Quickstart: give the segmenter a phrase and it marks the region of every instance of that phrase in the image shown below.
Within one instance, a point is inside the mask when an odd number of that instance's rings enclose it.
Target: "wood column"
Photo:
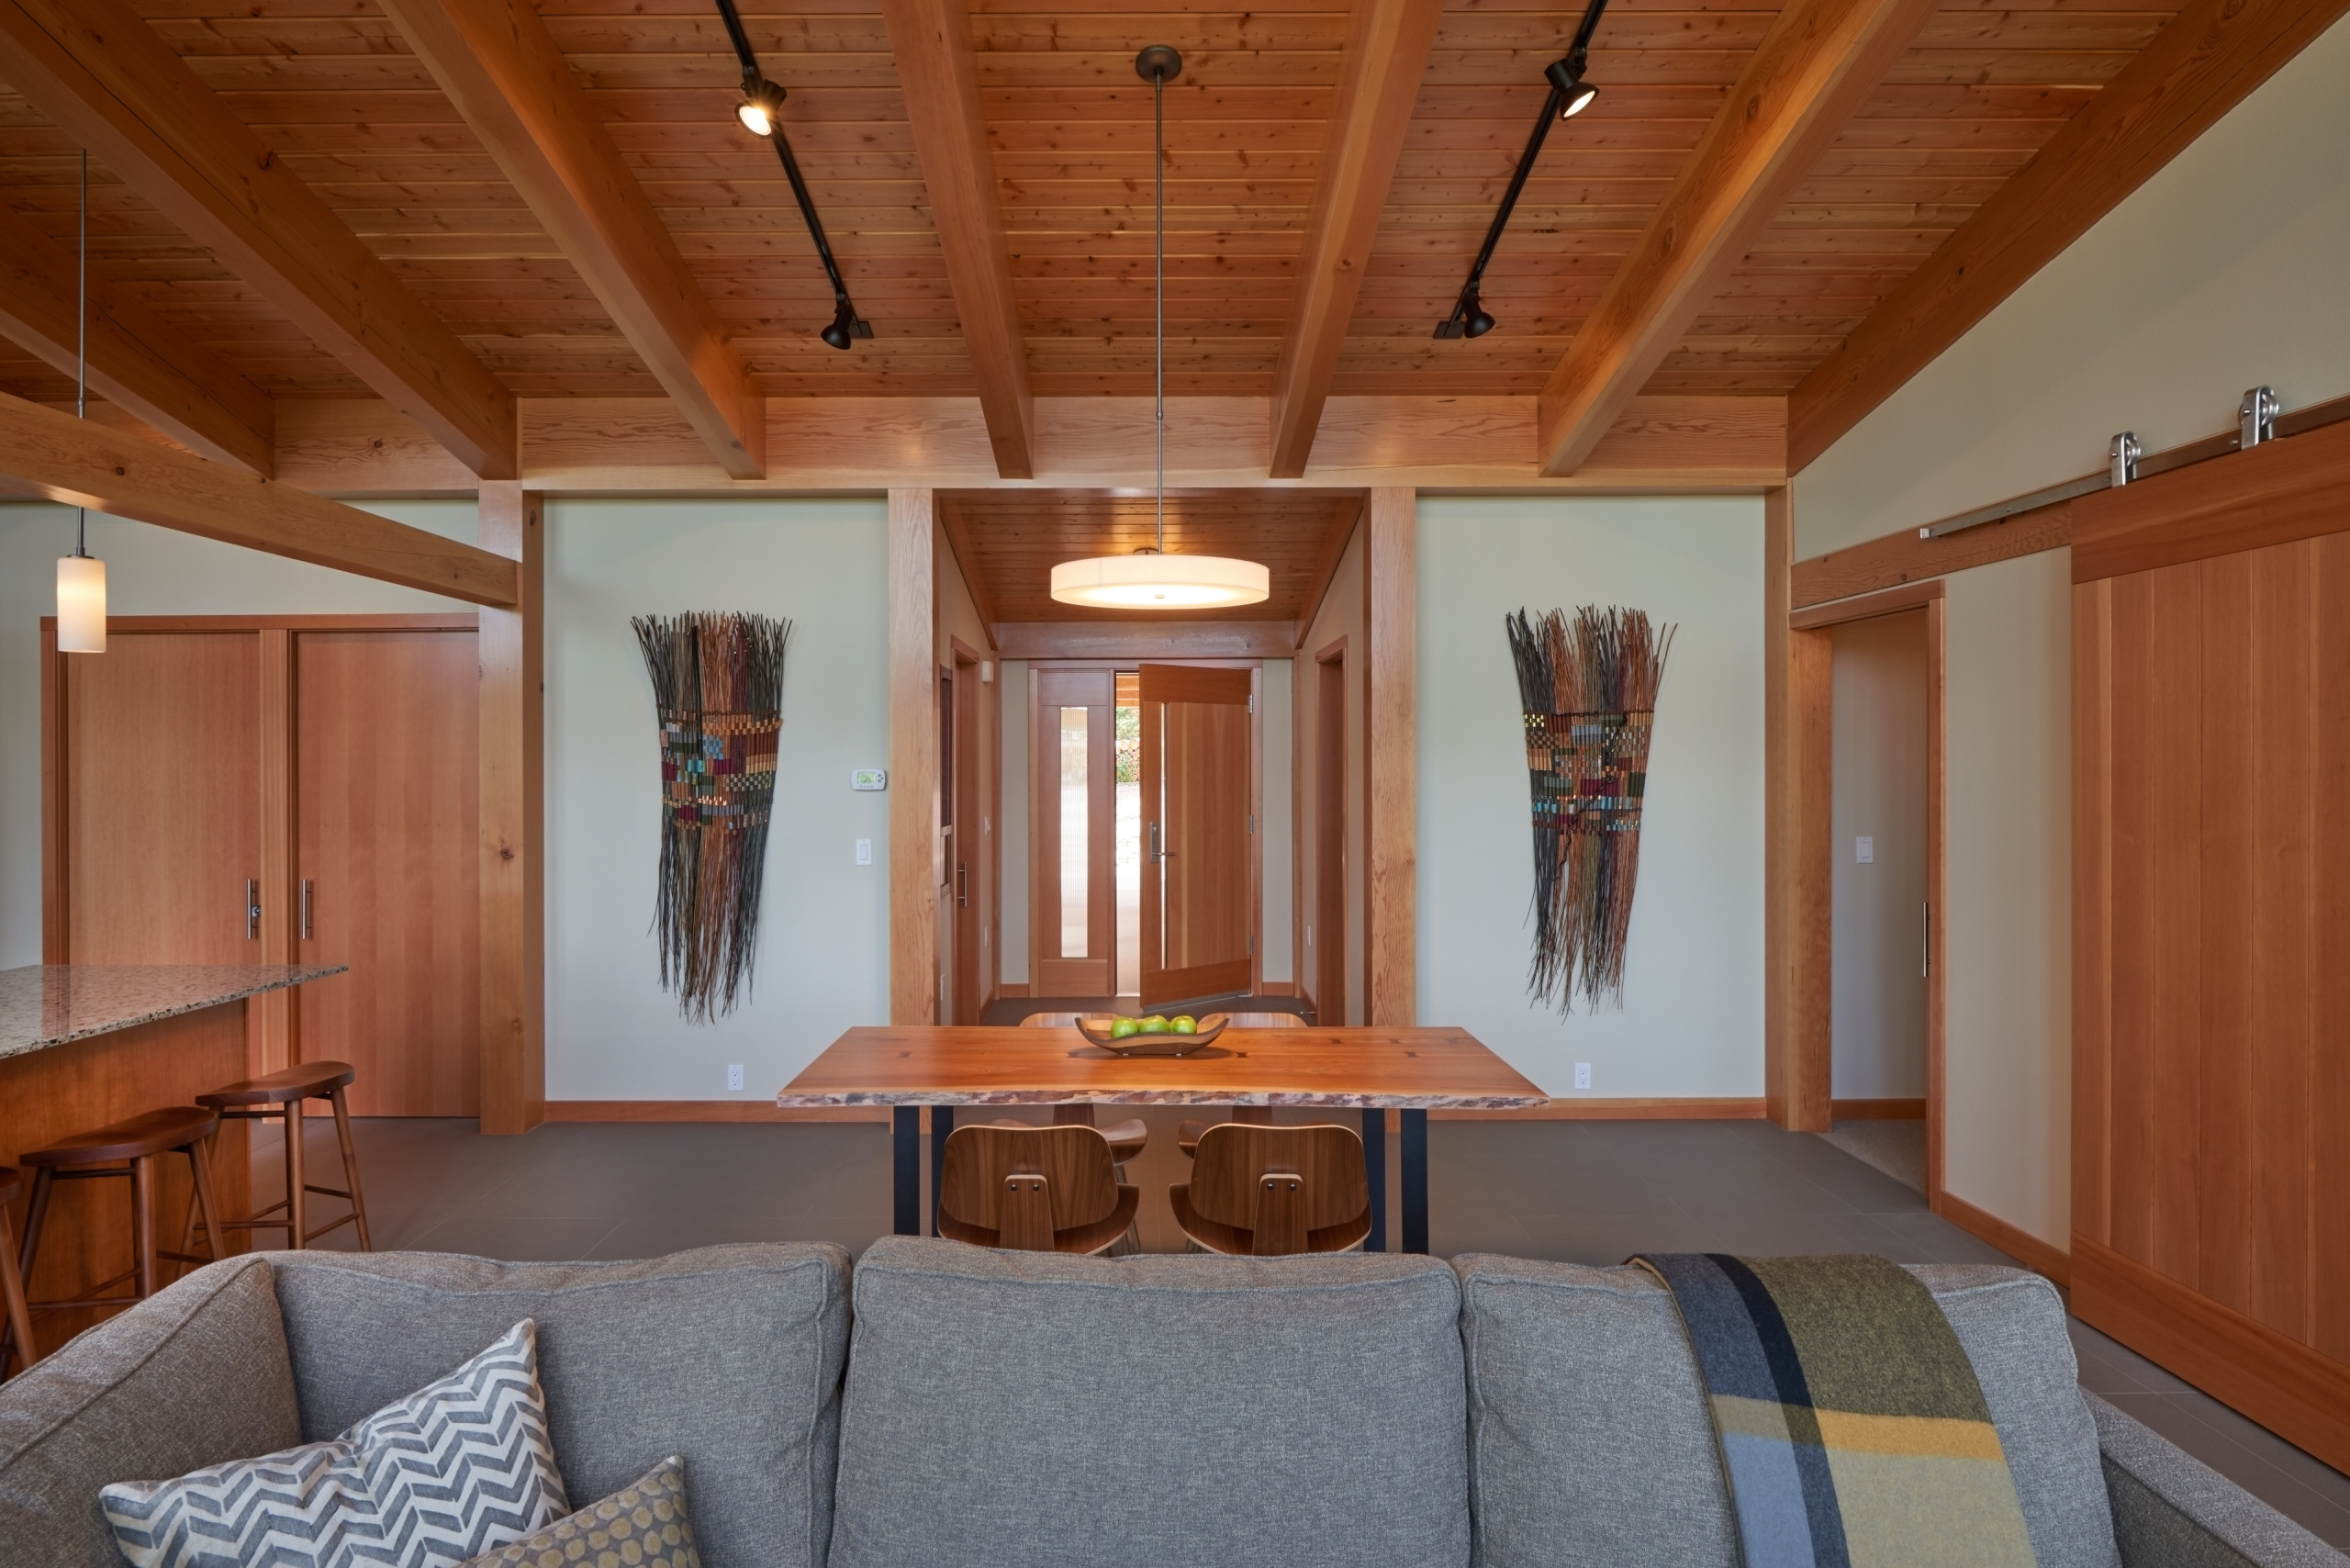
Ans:
[[[1782,1126],[1787,1126],[1787,1076],[1793,1021],[1790,1001],[1793,980],[1793,738],[1789,717],[1791,686],[1789,615],[1791,610],[1792,498],[1790,487],[1783,486],[1764,492],[1763,626],[1765,734],[1765,897],[1764,1098],[1767,1117]]]
[[[262,628],[256,634],[259,642],[260,792],[261,962],[290,965],[299,961],[300,893],[297,835],[294,689],[294,633],[285,628]],[[299,1015],[301,987],[293,987],[263,994],[250,1001],[249,1070],[257,1075],[277,1070],[300,1060]]]
[[[1370,644],[1367,748],[1368,842],[1366,987],[1370,1025],[1404,1026],[1416,1023],[1416,489],[1383,487],[1371,489],[1367,509],[1368,640]]]
[[[1790,629],[1793,536],[1791,490],[1783,487],[1765,493],[1764,622],[1766,740],[1765,1110],[1770,1119],[1789,1130],[1824,1131],[1830,1126],[1832,905],[1832,633]]]
[[[936,1023],[939,965],[938,894],[934,857],[938,788],[933,489],[896,488],[889,492],[888,606],[890,727],[889,838],[890,1023]]]
[[[510,480],[483,483],[478,495],[481,548],[520,562],[516,610],[482,609],[478,634],[480,678],[479,834],[481,851],[480,964],[480,1131],[486,1134],[522,1134],[543,1122],[545,1113],[544,1037],[543,842],[543,495]]]

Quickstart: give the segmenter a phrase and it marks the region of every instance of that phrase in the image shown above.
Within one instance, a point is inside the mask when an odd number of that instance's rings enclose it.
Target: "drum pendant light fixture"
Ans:
[[[1106,608],[1175,610],[1229,607],[1261,602],[1270,596],[1270,574],[1263,564],[1234,558],[1165,553],[1164,370],[1165,350],[1164,86],[1181,73],[1181,56],[1170,46],[1156,45],[1144,49],[1135,62],[1137,73],[1154,86],[1155,246],[1157,292],[1155,415],[1157,484],[1157,545],[1129,554],[1087,558],[1058,564],[1051,572],[1051,598],[1059,602]]]
[[[57,646],[61,653],[102,653],[106,650],[106,604],[105,564],[86,553],[86,510],[77,509],[76,550],[57,561],[56,600]],[[77,308],[77,418],[86,418],[87,150],[81,156],[80,277]]]

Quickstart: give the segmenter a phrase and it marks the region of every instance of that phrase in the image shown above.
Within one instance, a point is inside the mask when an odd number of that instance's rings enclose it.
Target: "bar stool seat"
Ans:
[[[319,1060],[297,1063],[274,1072],[232,1083],[196,1096],[197,1103],[229,1120],[284,1120],[287,1197],[253,1211],[245,1218],[224,1221],[223,1229],[285,1229],[288,1234],[288,1248],[296,1250],[345,1225],[355,1225],[362,1250],[372,1250],[344,1089],[356,1080],[355,1069],[343,1061]],[[303,1102],[311,1099],[328,1099],[335,1120],[346,1187],[338,1190],[309,1183],[306,1172]],[[351,1204],[351,1212],[314,1230],[308,1226],[308,1197],[313,1194],[343,1199]]]
[[[6,1376],[6,1359],[11,1350],[28,1368],[38,1356],[30,1327],[29,1311],[12,1236],[7,1209],[24,1182],[21,1173],[12,1167],[0,1166],[0,1297],[5,1297],[6,1317],[5,1327],[0,1327],[0,1376]]]
[[[212,1182],[210,1140],[219,1121],[209,1109],[181,1105],[145,1112],[18,1155],[21,1163],[33,1169],[34,1180],[18,1270],[20,1280],[31,1279],[54,1183],[62,1180],[129,1179],[132,1185],[133,1269],[96,1284],[84,1296],[28,1302],[31,1312],[129,1305],[159,1290],[158,1263],[165,1260],[196,1266],[226,1256]],[[158,1248],[155,1229],[156,1158],[170,1152],[183,1152],[190,1161],[193,1190],[189,1221],[181,1247],[185,1248],[200,1217],[210,1246],[210,1258]],[[106,1294],[127,1282],[134,1285],[130,1295]]]

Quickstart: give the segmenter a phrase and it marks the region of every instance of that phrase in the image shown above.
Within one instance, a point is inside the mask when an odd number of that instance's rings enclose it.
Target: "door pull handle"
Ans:
[[[957,869],[957,902],[959,907],[968,907],[968,866],[964,864],[958,864]]]
[[[311,879],[304,879],[300,884],[300,940],[310,941],[313,937],[314,883]]]
[[[245,882],[245,913],[248,940],[259,940],[262,913],[259,881],[255,879],[247,879]]]

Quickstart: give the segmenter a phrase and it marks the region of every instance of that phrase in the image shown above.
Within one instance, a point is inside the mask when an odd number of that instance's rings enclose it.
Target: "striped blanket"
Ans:
[[[1743,1259],[1719,1254],[1668,1254],[1632,1259],[1668,1285],[1687,1329],[1707,1393],[1733,1502],[1745,1568],[1913,1568],[1942,1564],[2022,1568],[2035,1560],[2003,1450],[1970,1361],[1929,1291],[1903,1269],[1876,1256]]]

